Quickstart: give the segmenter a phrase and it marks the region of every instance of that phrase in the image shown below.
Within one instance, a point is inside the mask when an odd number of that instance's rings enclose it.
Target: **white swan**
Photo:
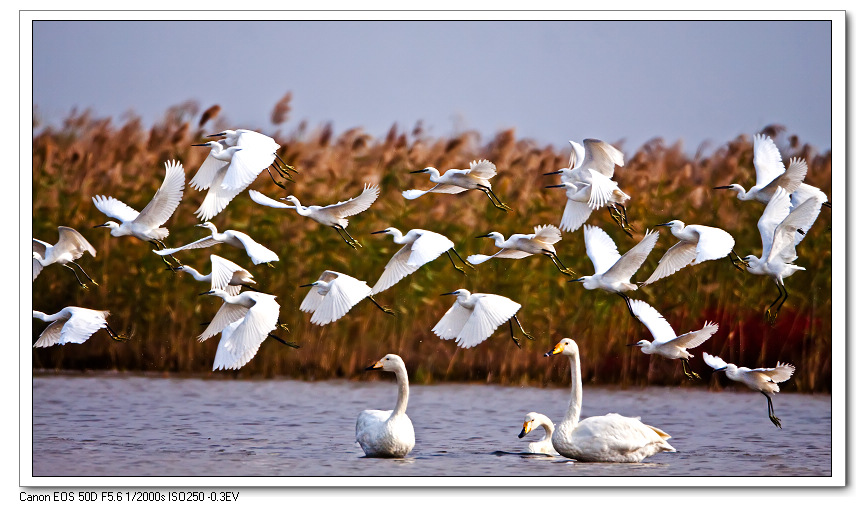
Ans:
[[[405,365],[401,357],[395,354],[388,354],[371,366],[365,369],[370,370],[378,369],[395,372],[398,385],[398,393],[396,407],[392,410],[385,411],[379,410],[365,410],[359,414],[356,424],[356,439],[367,457],[403,457],[411,451],[415,444],[415,437],[412,422],[405,413],[409,396],[409,388],[408,375]]]
[[[599,462],[640,462],[645,458],[660,452],[677,452],[666,440],[671,436],[659,429],[645,424],[635,417],[627,417],[614,413],[580,419],[582,400],[582,388],[579,350],[576,342],[569,338],[564,338],[550,351],[544,357],[559,354],[567,356],[570,362],[572,381],[572,389],[570,403],[565,417],[561,423],[555,427],[552,437],[553,448],[563,456],[580,461]]]
[[[529,453],[539,454],[556,455],[558,454],[553,447],[551,440],[552,435],[554,431],[554,424],[548,417],[542,414],[534,412],[530,412],[526,414],[522,430],[518,436],[519,438],[523,438],[535,428],[540,427],[544,429],[545,435],[542,440],[535,442],[530,442],[528,446]]]

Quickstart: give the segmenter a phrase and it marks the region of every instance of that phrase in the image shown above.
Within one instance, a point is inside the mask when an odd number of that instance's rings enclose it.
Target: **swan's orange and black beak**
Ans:
[[[382,363],[379,361],[376,362],[376,363],[372,365],[365,368],[365,370],[373,370],[382,369],[383,367]]]
[[[532,431],[532,421],[528,421],[524,422],[522,430],[518,436],[518,438],[522,438]]]
[[[564,349],[564,345],[561,343],[559,343],[554,347],[555,348],[544,354],[544,357],[547,357],[561,353]]]

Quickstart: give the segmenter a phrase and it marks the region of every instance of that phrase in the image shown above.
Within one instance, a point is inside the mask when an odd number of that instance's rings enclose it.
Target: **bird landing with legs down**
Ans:
[[[430,175],[430,182],[437,184],[428,190],[407,190],[402,193],[405,199],[413,200],[427,193],[439,193],[454,194],[463,192],[467,190],[478,190],[483,192],[489,199],[495,207],[504,211],[513,211],[510,207],[501,201],[492,190],[489,180],[497,174],[496,167],[493,163],[487,160],[471,161],[469,169],[449,169],[444,174],[440,174],[438,169],[431,167],[409,172],[413,173],[425,173]]]

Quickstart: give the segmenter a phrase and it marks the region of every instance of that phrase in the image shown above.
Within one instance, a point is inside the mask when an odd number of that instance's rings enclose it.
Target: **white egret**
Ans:
[[[415,444],[415,437],[412,423],[406,412],[409,395],[409,385],[407,369],[401,357],[395,354],[388,354],[374,364],[366,368],[366,370],[380,370],[394,372],[397,378],[398,390],[396,406],[393,410],[365,410],[359,414],[356,423],[356,440],[363,450],[367,457],[375,457],[402,458],[412,450]]]
[[[718,331],[719,327],[717,323],[706,321],[702,329],[689,332],[678,336],[666,319],[654,308],[644,301],[636,300],[631,300],[630,305],[637,319],[645,325],[653,336],[653,341],[643,339],[628,345],[640,347],[642,353],[649,355],[654,354],[671,359],[677,359],[681,360],[684,373],[688,379],[698,379],[701,377],[691,369],[688,360],[694,356],[687,349],[694,348],[702,344]]]
[[[206,137],[225,137],[222,140],[227,146],[254,147],[264,152],[268,150],[272,150],[274,157],[283,164],[283,168],[274,162],[272,165],[282,177],[293,181],[289,173],[283,169],[299,173],[293,166],[289,165],[279,156],[278,152],[280,145],[272,138],[258,132],[246,129],[236,129],[232,130],[225,130],[217,134],[212,134]]]
[[[245,233],[234,230],[229,230],[219,233],[215,225],[210,222],[205,222],[201,224],[196,224],[197,227],[203,227],[211,230],[211,235],[181,247],[164,249],[154,252],[160,255],[169,255],[183,250],[204,248],[223,243],[237,248],[244,249],[255,265],[264,263],[271,267],[271,263],[279,260],[277,254],[258,243]]]
[[[703,358],[706,364],[716,372],[723,371],[730,380],[741,382],[751,389],[762,393],[768,401],[768,411],[769,417],[773,424],[781,429],[781,421],[775,415],[771,396],[780,391],[778,384],[788,380],[796,370],[792,364],[778,362],[775,368],[758,368],[752,369],[745,367],[738,367],[704,351]]]
[[[351,308],[364,299],[369,299],[383,312],[393,315],[393,309],[381,306],[372,296],[372,290],[365,282],[335,271],[325,270],[315,282],[303,285],[299,287],[312,287],[301,303],[300,310],[307,313],[313,313],[309,322],[322,326],[334,322],[344,316]]]
[[[158,248],[166,248],[163,241],[169,234],[168,229],[162,226],[172,215],[181,201],[185,180],[185,173],[182,164],[176,161],[165,162],[166,175],[162,184],[152,199],[140,213],[122,202],[112,197],[94,196],[92,200],[99,211],[122,222],[109,221],[93,228],[104,227],[109,228],[111,236],[132,236],[144,241],[149,242]],[[170,263],[163,258],[162,260],[171,268]],[[172,257],[175,262],[180,263]]]
[[[270,137],[254,131],[244,129],[226,130],[206,137],[225,137],[220,141],[226,150],[234,149],[228,169],[221,184],[225,189],[244,189],[250,185],[261,172],[267,170],[273,182],[282,188],[286,188],[274,179],[269,169],[273,165],[282,177],[289,179],[291,178],[274,163],[277,156],[277,150],[281,147]],[[201,145],[210,145],[213,150],[213,145],[208,142]]]
[[[54,314],[48,314],[38,311],[32,311],[33,318],[52,323],[41,333],[33,347],[48,347],[54,345],[63,345],[67,343],[85,343],[98,329],[105,329],[113,340],[122,342],[129,340],[127,336],[114,332],[108,324],[106,318],[111,312],[73,306],[69,306]]]
[[[393,238],[394,243],[404,245],[401,249],[397,251],[387,263],[381,276],[372,288],[371,294],[376,294],[389,288],[405,277],[414,272],[422,266],[438,258],[442,253],[446,253],[453,267],[464,274],[464,269],[456,264],[451,256],[450,251],[452,251],[462,263],[475,269],[461,258],[454,248],[454,243],[443,235],[423,229],[410,229],[404,237],[399,230],[393,227],[389,227],[383,230],[372,232],[372,234],[390,234]]]
[[[546,416],[542,414],[534,412],[528,412],[525,417],[522,429],[517,438],[523,438],[535,428],[540,427],[544,429],[545,435],[542,440],[528,443],[528,452],[536,454],[558,455],[553,446],[551,440],[554,429],[554,423]]]
[[[655,427],[645,424],[637,417],[626,417],[616,413],[590,417],[580,420],[582,401],[582,386],[579,350],[576,342],[569,338],[563,338],[545,357],[561,354],[569,358],[572,381],[570,402],[564,419],[556,426],[552,436],[552,443],[555,450],[563,456],[580,461],[597,462],[640,462],[644,459],[660,452],[677,452],[667,441],[671,435]]]
[[[797,258],[795,247],[804,236],[797,238],[797,234],[802,234],[801,227],[810,225],[820,211],[820,204],[816,197],[812,197],[791,211],[789,204],[789,193],[779,186],[757,223],[763,246],[761,258],[749,254],[743,260],[747,263],[746,270],[752,274],[771,276],[780,294],[768,307],[765,314],[768,322],[773,325],[788,295],[782,279],[806,268],[792,264]],[[773,307],[777,302],[778,306],[773,312]]]
[[[278,325],[280,305],[275,301],[276,296],[253,291],[243,292],[233,296],[224,290],[215,289],[200,295],[212,295],[222,298],[224,302],[206,329],[197,339],[202,342],[218,333],[222,333],[214,359],[213,371],[220,369],[238,369],[249,362],[256,354],[265,338],[271,337],[293,348],[298,348],[296,344],[284,341],[271,333]]]
[[[185,272],[191,275],[196,281],[209,282],[212,290],[223,290],[233,296],[239,294],[243,286],[255,290],[246,284],[255,283],[253,276],[250,272],[229,260],[214,254],[210,256],[212,268],[211,273],[203,275],[193,268],[186,265],[182,265],[171,268],[167,268],[177,272]]]
[[[456,344],[461,347],[466,348],[474,347],[491,336],[498,327],[508,321],[511,338],[517,346],[521,347],[519,340],[514,336],[512,320],[516,323],[523,335],[530,340],[535,338],[524,331],[516,315],[521,305],[503,296],[492,294],[477,293],[473,294],[464,288],[443,295],[457,295],[457,299],[451,307],[433,328],[432,332],[442,339],[447,340],[456,338]]]
[[[787,168],[785,169],[780,152],[771,138],[762,134],[753,135],[754,143],[753,149],[754,153],[753,160],[756,172],[756,184],[747,191],[740,184],[733,184],[715,187],[715,189],[733,189],[737,191],[737,199],[742,200],[757,200],[763,203],[768,203],[778,187],[784,188],[788,193],[794,193],[802,183],[807,172],[807,165],[804,159],[798,158],[792,158]]]
[[[351,236],[346,229],[348,225],[347,217],[356,215],[368,209],[376,200],[380,192],[379,186],[365,184],[362,192],[356,197],[330,205],[322,206],[303,206],[295,196],[291,195],[280,199],[293,203],[293,207],[267,197],[259,192],[252,190],[248,193],[254,202],[274,208],[293,209],[300,215],[310,218],[321,224],[335,229],[346,243],[353,248],[362,247],[360,243]]]
[[[81,287],[86,289],[87,285],[82,282],[74,268],[68,265],[70,263],[78,268],[91,283],[98,285],[96,281],[91,278],[75,260],[80,258],[86,251],[95,258],[96,250],[79,232],[72,228],[59,225],[58,229],[59,237],[57,243],[53,245],[35,238],[32,239],[33,256],[32,261],[32,274],[34,282],[44,267],[55,263],[63,266],[72,271]]]
[[[638,289],[636,284],[630,283],[630,279],[644,262],[657,241],[659,235],[657,231],[648,232],[640,242],[623,255],[620,256],[613,240],[600,228],[585,224],[583,228],[587,253],[595,269],[595,274],[590,276],[582,276],[569,282],[582,282],[584,288],[588,290],[599,289],[619,295],[628,305],[629,313],[635,317],[628,298],[623,292]]]
[[[208,221],[222,211],[229,203],[235,197],[242,191],[244,187],[236,188],[223,188],[223,182],[229,168],[235,152],[241,149],[237,147],[227,147],[224,141],[212,141],[204,144],[196,144],[192,146],[210,146],[211,150],[208,156],[202,164],[195,176],[190,181],[190,185],[197,190],[208,190],[202,203],[195,213],[199,220]]]
[[[489,180],[496,175],[496,166],[488,160],[471,161],[468,169],[450,169],[440,175],[439,170],[433,167],[427,167],[423,169],[409,172],[413,173],[425,173],[430,175],[430,181],[437,184],[428,190],[406,190],[402,194],[406,199],[413,200],[429,192],[436,193],[456,194],[469,190],[479,190],[485,193],[495,207],[506,211],[513,210],[501,201],[493,192]]]
[[[512,234],[506,241],[502,234],[494,231],[477,238],[493,238],[497,247],[501,249],[493,255],[485,255],[475,254],[467,257],[468,262],[476,265],[493,258],[521,259],[536,254],[542,254],[550,258],[560,272],[570,276],[575,276],[574,272],[565,266],[559,258],[553,245],[562,239],[561,231],[552,225],[535,226],[533,234]]]
[[[648,285],[662,278],[669,276],[688,265],[692,266],[708,260],[713,260],[728,256],[735,267],[741,270],[740,264],[745,264],[733,250],[736,241],[729,233],[719,228],[700,225],[685,225],[681,220],[673,220],[656,226],[661,227],[670,227],[672,234],[680,241],[665,252],[654,272],[642,285]]]
[[[580,228],[586,221],[594,209],[589,203],[591,196],[591,185],[581,182],[574,183],[567,181],[559,185],[550,185],[545,188],[565,188],[567,200],[560,224],[560,230],[567,232],[572,232]],[[613,191],[611,201],[607,203],[607,207],[613,220],[623,229],[625,233],[632,237],[632,228],[628,223],[624,205],[631,197],[616,187]],[[614,205],[622,205],[620,210]]]

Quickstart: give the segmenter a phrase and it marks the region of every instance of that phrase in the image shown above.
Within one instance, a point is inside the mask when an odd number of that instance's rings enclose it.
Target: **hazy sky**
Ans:
[[[396,122],[405,131],[422,119],[431,134],[444,136],[463,129],[479,130],[486,140],[499,130],[515,126],[518,137],[529,137],[566,148],[568,140],[594,137],[610,141],[625,140],[624,149],[630,153],[656,135],[671,143],[681,138],[690,150],[706,139],[717,145],[743,133],[750,134],[771,123],[779,124],[821,149],[830,148],[831,57],[830,22],[766,21],[625,21],[325,22],[38,21],[33,24],[33,91],[39,119],[54,123],[74,108],[91,108],[97,116],[116,116],[132,110],[149,125],[171,106],[192,99],[205,108],[217,103],[234,126],[274,131],[269,118],[273,106],[288,90],[293,93],[289,130],[304,118],[313,127],[332,120],[337,133],[356,126],[380,137]]]

